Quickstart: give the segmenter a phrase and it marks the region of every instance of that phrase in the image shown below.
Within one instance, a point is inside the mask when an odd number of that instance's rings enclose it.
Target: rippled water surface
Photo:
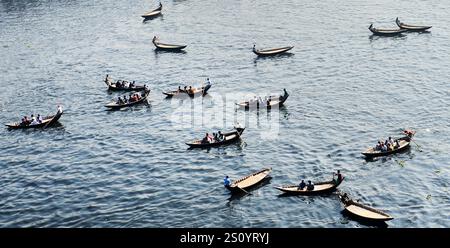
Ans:
[[[157,2],[144,0],[128,1],[65,1],[0,0],[0,119],[2,123],[16,121],[23,115],[34,113],[48,114],[54,112],[57,104],[64,104],[65,113],[60,120],[61,126],[43,130],[0,130],[0,227],[368,227],[343,215],[337,195],[310,197],[279,197],[275,185],[297,183],[299,179],[327,180],[339,168],[347,178],[339,188],[362,202],[386,211],[396,218],[388,223],[390,227],[450,227],[449,175],[450,31],[450,1],[370,1],[366,0],[282,1],[199,1],[163,1],[163,15],[144,23],[140,15],[157,6]],[[106,111],[103,105],[119,94],[108,92],[102,80],[107,73],[116,78],[146,82],[152,89],[149,104],[118,111]],[[360,154],[363,149],[390,135],[398,136],[403,127],[417,130],[416,141],[406,153],[367,162]],[[188,150],[184,143],[209,131],[231,128],[236,120],[247,126],[241,143],[211,150]],[[235,179],[265,167],[273,167],[271,182],[243,197],[232,198],[221,182],[225,174]],[[234,102],[249,94],[281,93],[284,87],[291,95],[279,112],[234,110]],[[372,37],[367,27],[372,21],[376,27],[395,27],[394,19],[398,16],[405,22],[434,25],[429,33],[411,33],[395,38]],[[210,76],[213,85],[208,96],[194,100],[165,100],[162,91],[178,87],[181,82],[194,85],[199,84]],[[254,42],[260,48],[293,45],[292,53],[282,56],[257,59],[251,51]],[[188,45],[184,53],[155,52],[151,40],[155,34],[168,43],[184,43]]]

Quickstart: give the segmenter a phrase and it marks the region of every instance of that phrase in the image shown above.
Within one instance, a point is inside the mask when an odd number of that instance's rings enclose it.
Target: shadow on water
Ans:
[[[183,50],[167,50],[155,48],[154,50],[155,56],[156,57],[158,57],[159,54],[168,54],[166,53],[173,54],[186,54],[187,52]]]
[[[164,18],[164,15],[163,14],[159,14],[159,15],[151,17],[143,18],[145,19],[141,22],[145,24],[146,24],[150,21],[157,18],[161,18],[161,20],[164,20],[163,16]]]
[[[229,202],[227,204],[228,207],[231,202],[242,200],[241,199],[249,195],[252,195],[252,191],[253,192],[269,184],[272,179],[272,177],[267,177],[262,180],[262,181],[255,185],[251,187],[246,189],[246,191],[249,193],[243,192],[245,191],[239,192],[231,193],[231,195],[228,199]]]
[[[371,34],[373,35],[369,35],[369,38],[370,42],[375,41],[373,40],[384,39],[389,39],[398,40],[402,40],[406,39],[407,35],[402,33],[394,36],[383,36],[377,35]]]
[[[261,62],[267,60],[278,60],[284,58],[288,58],[294,56],[295,54],[290,52],[287,52],[283,53],[270,56],[257,56],[254,60],[255,67],[257,64],[257,62]]]

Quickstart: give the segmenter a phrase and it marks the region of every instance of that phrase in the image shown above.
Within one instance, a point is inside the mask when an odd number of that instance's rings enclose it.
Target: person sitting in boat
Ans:
[[[397,149],[401,146],[400,145],[398,140],[399,139],[395,140],[395,143],[394,148]]]
[[[184,86],[184,92],[187,92],[187,86]]]
[[[343,178],[341,172],[340,174],[340,170],[337,170],[337,173],[333,173],[333,178],[336,174],[337,178],[337,183],[341,182]]]
[[[375,150],[381,150],[382,145],[381,141],[378,141],[377,145],[375,146]]]
[[[301,180],[300,184],[298,185],[298,189],[301,190],[303,190],[306,186],[306,182],[305,184],[304,180]]]
[[[57,113],[62,113],[63,111],[63,109],[61,105],[58,105],[57,108]]]
[[[210,143],[209,139],[209,135],[207,132],[205,136],[202,140],[201,143],[207,144],[205,143]]]
[[[310,191],[314,190],[314,184],[311,184],[313,183],[309,180],[308,179],[307,190]]]
[[[189,88],[188,93],[193,94],[194,92],[193,88],[191,87],[193,86],[189,86]]]
[[[30,121],[29,121],[27,116],[24,116],[22,119],[21,125],[24,126],[26,126],[30,124]]]
[[[386,152],[387,150],[387,146],[383,143],[381,143],[381,149],[379,149],[383,152]]]
[[[218,131],[217,138],[218,141],[220,142],[224,140],[224,136],[221,131]]]
[[[37,118],[33,117],[32,120],[31,125],[36,125],[40,123],[38,121]]]
[[[38,114],[37,119],[38,123],[42,123],[42,121],[43,121],[41,116],[39,115],[41,114]]]
[[[212,83],[210,81],[208,77],[206,80],[206,84],[209,85]]]
[[[126,96],[127,95],[123,96],[123,103],[125,104],[129,101]]]
[[[181,86],[178,87],[178,92],[182,92]]]
[[[225,176],[224,181],[224,186],[226,187],[231,185],[231,181],[229,177],[227,176]]]
[[[107,73],[105,80],[105,82],[108,82],[109,76]]]
[[[129,88],[134,88],[135,86],[135,81],[133,81],[133,82],[129,84]]]

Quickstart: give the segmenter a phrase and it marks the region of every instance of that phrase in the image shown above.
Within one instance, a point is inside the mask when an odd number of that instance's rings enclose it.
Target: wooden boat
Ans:
[[[135,85],[132,87],[117,87],[115,82],[111,79],[109,77],[104,81],[106,85],[107,85],[109,90],[114,91],[140,91],[145,90],[146,86],[144,85]]]
[[[345,178],[344,176],[341,181],[335,180],[334,179],[330,181],[315,183],[314,185],[314,189],[312,190],[307,190],[306,187],[302,189],[298,189],[298,185],[292,185],[276,187],[275,188],[285,193],[289,194],[310,195],[328,193],[334,191],[341,183]]]
[[[162,4],[160,3],[159,7],[142,15],[141,17],[143,17],[145,19],[150,19],[155,17],[161,14],[162,12]]]
[[[194,97],[200,95],[205,96],[210,88],[211,88],[211,84],[209,83],[204,86],[196,88],[192,88],[190,92],[189,90],[186,91],[182,89],[181,91],[179,90],[163,92],[164,95],[168,98],[180,96],[185,96]]]
[[[257,100],[251,100],[238,103],[235,104],[239,106],[246,109],[255,108],[257,109],[262,108],[267,108],[269,109],[276,106],[282,106],[289,96],[289,95],[286,90],[287,89],[283,89],[284,93],[284,95],[276,96],[269,96],[264,98],[266,99],[262,100],[255,99]]]
[[[259,56],[270,56],[279,54],[284,53],[292,49],[295,46],[290,46],[278,48],[266,49],[259,49],[257,50],[254,44],[253,48],[253,52]]]
[[[178,51],[183,49],[188,46],[186,45],[179,45],[169,44],[161,43],[157,40],[159,40],[155,35],[152,41],[156,48],[160,50],[173,51]]]
[[[245,192],[245,189],[248,189],[255,186],[261,182],[267,177],[268,177],[272,169],[273,168],[267,168],[237,180],[233,182],[228,186],[225,187],[233,193],[238,193]]]
[[[419,32],[424,31],[431,28],[433,26],[426,26],[410,25],[400,22],[399,18],[397,16],[396,21],[396,23],[399,28],[408,30],[409,31],[415,31]]]
[[[246,128],[241,128],[237,127],[232,131],[227,133],[223,133],[223,134],[225,138],[221,141],[216,141],[212,143],[202,143],[202,140],[195,140],[191,142],[186,143],[186,145],[190,146],[190,148],[204,148],[215,147],[227,144],[229,144],[236,141],[240,139],[241,136],[245,129]]]
[[[58,111],[55,115],[44,117],[41,123],[33,125],[32,124],[26,125],[21,125],[21,123],[14,123],[6,124],[7,127],[11,129],[19,129],[38,128],[44,128],[49,127],[53,125],[59,120],[63,113],[63,111]]]
[[[353,200],[349,199],[347,195],[345,193],[343,196],[339,195],[339,196],[344,205],[345,211],[350,214],[358,218],[364,219],[364,220],[380,222],[383,221],[388,221],[393,219],[393,217],[381,211],[362,204],[353,201]]]
[[[400,34],[405,32],[409,30],[405,29],[385,29],[375,28],[374,29],[373,24],[371,24],[368,29],[375,35],[382,36],[393,36],[400,35]]]
[[[125,107],[127,107],[139,104],[144,102],[147,101],[150,91],[151,90],[147,89],[142,92],[141,93],[141,97],[139,100],[132,102],[127,101],[126,103],[122,104],[118,104],[117,101],[115,101],[108,103],[108,104],[104,106],[111,109],[119,109]]]
[[[368,158],[372,158],[382,156],[386,156],[397,153],[401,152],[407,149],[410,145],[411,140],[415,133],[414,133],[410,136],[405,136],[401,138],[394,140],[394,145],[398,139],[399,146],[395,148],[392,150],[385,151],[375,150],[375,148],[369,148],[363,152],[361,153],[364,155]]]

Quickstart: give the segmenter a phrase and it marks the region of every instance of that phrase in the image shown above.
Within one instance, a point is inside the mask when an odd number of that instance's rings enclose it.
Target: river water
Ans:
[[[301,179],[318,181],[331,179],[333,171],[340,169],[346,178],[339,188],[361,202],[385,211],[396,219],[388,222],[389,227],[450,227],[449,175],[450,31],[450,1],[370,1],[366,0],[282,1],[199,1],[163,1],[163,16],[144,22],[140,15],[157,6],[157,2],[145,0],[67,1],[0,0],[0,119],[5,125],[31,113],[52,114],[61,103],[65,111],[59,126],[42,130],[0,130],[0,227],[372,227],[341,214],[343,207],[336,194],[313,197],[281,197],[273,186],[296,183]],[[108,92],[103,80],[107,73],[114,78],[145,82],[152,90],[148,104],[117,111],[106,111],[104,105],[120,94]],[[407,152],[373,161],[366,161],[361,154],[364,149],[389,136],[398,137],[403,127],[417,130],[415,142]],[[232,198],[221,183],[225,174],[235,179],[267,167],[273,167],[270,183],[243,197]],[[236,122],[246,126],[241,143],[205,150],[188,150],[185,142],[217,130],[230,130]],[[280,94],[285,87],[290,95],[284,107],[270,111],[246,111],[236,108],[234,103],[250,95]],[[397,15],[405,23],[434,25],[430,33],[408,33],[400,37],[373,37],[367,28],[371,22],[377,27],[394,27]],[[166,100],[161,92],[183,85],[201,85],[208,76],[213,85],[205,98]],[[269,58],[257,58],[251,51],[254,42],[260,48],[292,45],[291,54]],[[156,52],[150,39],[157,34],[163,42],[188,45],[183,53]]]

